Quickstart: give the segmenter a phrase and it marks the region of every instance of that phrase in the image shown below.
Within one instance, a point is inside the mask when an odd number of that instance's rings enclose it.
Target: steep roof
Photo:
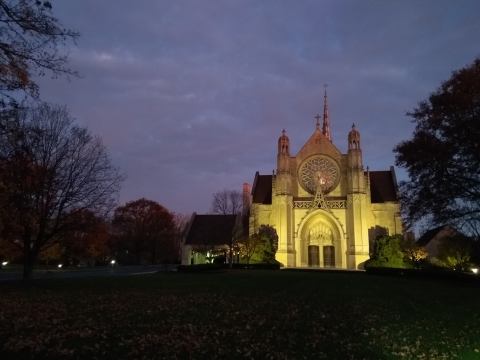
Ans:
[[[272,175],[260,175],[259,172],[256,172],[254,182],[252,188],[252,202],[262,204],[272,204]]]
[[[229,245],[233,235],[237,215],[198,215],[194,214],[191,226],[187,234],[185,244],[190,245]]]
[[[398,201],[397,190],[397,186],[395,176],[393,169],[385,171],[369,171],[370,181],[371,203],[382,203],[392,201]],[[272,204],[272,175],[261,175],[257,172],[255,175],[255,179],[252,188],[252,202],[259,204]]]
[[[427,231],[417,240],[417,244],[421,246],[425,246],[426,245],[435,238],[438,237],[447,237],[457,235],[455,234],[460,234],[457,230],[449,225],[444,225],[431,229]]]
[[[339,149],[323,134],[321,130],[317,128],[315,130],[296,155],[296,158],[302,160],[310,156],[317,154],[323,154],[328,155],[339,161],[341,157],[341,153]]]
[[[371,201],[373,203],[382,203],[390,201],[398,201],[397,190],[397,186],[395,176],[392,168],[390,171],[370,171],[369,174],[370,185]]]

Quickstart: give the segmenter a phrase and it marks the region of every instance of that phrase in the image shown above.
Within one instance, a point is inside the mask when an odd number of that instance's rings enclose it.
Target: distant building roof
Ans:
[[[370,181],[371,203],[382,203],[392,201],[398,201],[397,192],[397,188],[395,176],[392,168],[390,171],[372,171],[368,172]]]
[[[449,225],[444,225],[431,229],[427,231],[417,240],[417,244],[421,246],[425,246],[429,243],[434,239],[453,236],[459,234],[460,234],[456,229]]]
[[[272,175],[261,175],[256,171],[254,182],[252,188],[252,202],[262,204],[272,204]]]
[[[194,214],[192,222],[187,234],[185,244],[188,245],[197,245],[208,246],[229,245],[232,239],[236,222],[237,215],[198,215]]]

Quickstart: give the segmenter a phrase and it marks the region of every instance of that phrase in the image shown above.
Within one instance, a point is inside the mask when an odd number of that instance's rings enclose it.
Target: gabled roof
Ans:
[[[444,225],[431,229],[427,231],[417,240],[417,244],[421,246],[425,246],[426,245],[432,240],[437,237],[448,237],[453,236],[457,234],[460,234],[457,230],[449,225]]]
[[[370,183],[371,203],[382,203],[392,201],[390,202],[398,201],[396,180],[395,175],[392,167],[390,171],[372,171],[368,172],[369,176]]]
[[[272,175],[260,175],[257,170],[252,188],[252,202],[262,204],[272,204]]]
[[[185,244],[188,245],[195,245],[212,246],[230,244],[234,231],[237,215],[198,215],[194,214],[193,216],[192,222],[187,234]]]
[[[339,149],[324,135],[320,129],[316,129],[295,156],[300,159],[304,159],[312,155],[317,154],[323,154],[328,155],[334,158],[338,161],[342,155]]]
[[[371,202],[375,203],[394,202],[398,201],[397,190],[397,186],[395,176],[393,169],[385,171],[369,171],[370,182]],[[254,182],[252,188],[252,202],[259,204],[272,204],[272,175],[261,175],[256,171]]]

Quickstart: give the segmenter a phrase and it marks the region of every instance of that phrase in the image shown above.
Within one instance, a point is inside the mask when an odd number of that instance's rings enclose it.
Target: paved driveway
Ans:
[[[86,268],[72,268],[41,270],[35,270],[33,274],[33,279],[65,278],[101,277],[116,276],[132,276],[151,273],[155,273],[161,271],[176,271],[177,265],[153,265],[151,266],[111,266]],[[8,281],[21,280],[22,276],[22,270],[19,268],[8,268],[0,269],[0,281]]]

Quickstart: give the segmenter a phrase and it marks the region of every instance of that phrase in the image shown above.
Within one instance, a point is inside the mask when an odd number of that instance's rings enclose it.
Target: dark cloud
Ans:
[[[387,168],[394,163],[393,146],[411,135],[412,125],[405,114],[450,76],[451,71],[468,64],[480,53],[478,49],[480,4],[477,0],[457,2],[432,0],[392,2],[382,1],[263,1],[247,0],[103,1],[85,0],[81,2],[55,2],[54,11],[64,24],[81,32],[78,47],[71,49],[71,66],[83,76],[70,81],[42,79],[42,98],[67,105],[78,120],[103,138],[115,162],[128,176],[121,193],[121,202],[144,196],[156,200],[173,210],[183,212],[209,210],[212,192],[225,188],[240,188],[244,181],[252,182],[255,170],[269,174],[275,166],[276,140],[282,128],[287,128],[294,151],[299,150],[314,128],[314,114],[322,111],[323,84],[328,83],[330,107],[334,143],[345,152],[347,132],[354,121],[362,134],[365,163],[372,169]]]

